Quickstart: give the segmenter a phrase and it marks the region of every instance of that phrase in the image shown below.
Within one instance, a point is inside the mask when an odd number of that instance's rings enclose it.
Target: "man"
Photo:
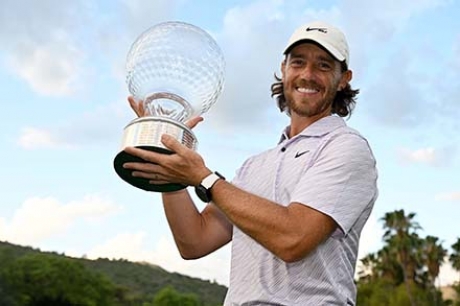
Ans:
[[[375,160],[366,140],[356,131],[347,127],[342,117],[350,115],[357,90],[352,90],[349,84],[353,74],[348,68],[349,62],[348,45],[342,32],[328,23],[314,22],[301,27],[294,32],[284,52],[285,58],[281,65],[282,76],[272,87],[272,94],[277,97],[279,108],[290,116],[290,125],[285,129],[278,146],[250,158],[242,165],[232,183],[228,182],[219,174],[207,168],[201,156],[165,134],[162,139],[164,145],[177,153],[167,156],[133,148],[126,148],[127,152],[142,158],[147,163],[126,163],[125,167],[133,170],[133,175],[150,179],[153,183],[174,182],[196,187],[200,198],[210,202],[202,212],[198,211],[187,190],[162,194],[164,209],[176,243],[183,258],[192,259],[204,256],[218,249],[232,240],[232,254],[230,284],[224,305],[355,305],[356,291],[353,279],[357,257],[360,233],[367,220],[377,196]],[[193,127],[202,119],[196,117],[189,124]],[[131,98],[133,109],[138,109]]]

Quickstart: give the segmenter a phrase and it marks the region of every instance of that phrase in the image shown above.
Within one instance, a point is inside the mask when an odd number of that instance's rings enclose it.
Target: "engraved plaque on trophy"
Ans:
[[[222,51],[215,41],[208,33],[196,26],[187,23],[174,21],[161,23],[153,26],[140,35],[132,45],[127,57],[126,68],[126,80],[129,91],[137,101],[142,101],[146,116],[134,119],[125,127],[122,140],[122,149],[116,156],[114,160],[114,168],[118,175],[124,180],[135,187],[149,191],[168,192],[182,189],[187,186],[170,183],[157,185],[149,183],[148,179],[133,177],[130,170],[122,168],[124,163],[131,162],[144,161],[123,151],[125,147],[130,146],[142,148],[164,154],[174,154],[161,143],[161,135],[166,134],[171,135],[178,141],[189,148],[195,150],[197,145],[197,140],[192,130],[184,124],[189,119],[203,114],[216,102],[223,88],[225,68],[225,62]]]

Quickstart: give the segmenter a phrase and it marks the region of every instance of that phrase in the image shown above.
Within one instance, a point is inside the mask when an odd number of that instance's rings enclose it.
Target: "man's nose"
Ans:
[[[301,72],[301,77],[307,79],[313,79],[315,74],[314,73],[314,68],[312,64],[308,64],[304,66]]]

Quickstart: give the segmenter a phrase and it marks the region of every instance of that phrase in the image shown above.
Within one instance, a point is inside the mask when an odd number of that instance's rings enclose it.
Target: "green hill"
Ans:
[[[88,296],[92,296],[98,306],[103,304],[112,305],[155,305],[151,303],[160,292],[166,288],[172,289],[180,295],[192,297],[199,302],[194,305],[213,306],[222,305],[227,289],[226,287],[213,282],[190,277],[176,273],[171,273],[158,266],[145,263],[136,263],[125,260],[114,260],[104,259],[90,260],[82,258],[73,258],[52,252],[43,252],[37,249],[15,245],[5,242],[0,242],[0,293],[0,305],[49,305],[49,296],[53,297],[53,305],[90,305]],[[87,297],[87,303],[81,298],[82,294]],[[57,300],[64,300],[61,304]]]

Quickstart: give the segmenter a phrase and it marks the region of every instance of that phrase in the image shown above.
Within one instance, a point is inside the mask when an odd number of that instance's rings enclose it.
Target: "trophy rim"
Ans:
[[[160,116],[156,116],[148,115],[150,116],[145,116],[136,118],[130,121],[125,127],[125,129],[134,124],[139,122],[150,121],[160,121],[170,123],[175,125],[186,130],[192,134],[194,136],[196,136],[192,129],[191,129],[186,125],[183,123],[179,121],[174,120],[167,117]]]

